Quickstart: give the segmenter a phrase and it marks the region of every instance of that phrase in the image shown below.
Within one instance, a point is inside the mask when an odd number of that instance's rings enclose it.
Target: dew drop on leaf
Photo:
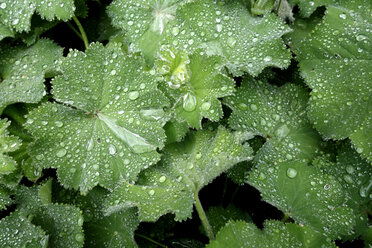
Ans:
[[[287,171],[287,176],[290,178],[295,178],[297,175],[297,170],[293,168],[288,168]]]
[[[197,102],[196,98],[193,94],[189,93],[188,93],[183,96],[183,109],[186,111],[191,112],[195,110],[196,108]]]
[[[137,91],[133,91],[131,92],[130,92],[128,97],[129,97],[130,100],[136,100],[139,96],[139,92]]]
[[[63,148],[59,150],[58,150],[56,154],[56,156],[61,158],[62,157],[66,155],[67,151],[67,150]]]

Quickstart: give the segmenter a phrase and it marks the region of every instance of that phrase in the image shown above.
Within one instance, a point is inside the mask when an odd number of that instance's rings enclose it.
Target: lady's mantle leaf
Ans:
[[[270,163],[297,159],[310,161],[315,155],[319,144],[320,138],[308,122],[306,115],[306,105],[308,98],[308,94],[304,88],[291,84],[287,84],[279,88],[247,77],[242,83],[235,96],[226,98],[226,104],[232,108],[233,112],[229,120],[230,125],[236,130],[247,131],[266,138],[267,140],[263,147],[258,151],[254,161],[257,163],[265,162]]]
[[[134,231],[138,228],[139,222],[137,215],[137,209],[131,208],[114,213],[108,216],[104,216],[103,210],[104,210],[103,202],[107,194],[107,191],[100,187],[96,187],[93,189],[85,196],[80,195],[80,193],[70,190],[65,190],[58,185],[53,191],[55,197],[58,202],[64,202],[73,204],[83,210],[84,216],[84,228],[86,236],[85,245],[89,247],[129,247],[127,248],[137,247],[134,237]]]
[[[263,199],[277,207],[291,217],[298,223],[303,225],[307,225],[333,239],[342,235],[351,234],[355,223],[355,216],[352,209],[348,208],[346,203],[350,197],[336,180],[324,174],[314,166],[309,166],[302,162],[296,161],[279,163],[275,166],[263,164],[254,169],[248,178],[249,183],[261,191]]]
[[[5,153],[16,151],[21,145],[21,142],[19,138],[15,136],[9,135],[8,131],[6,130],[7,128],[10,124],[6,119],[0,119],[0,175],[4,175],[9,174],[15,170],[16,170],[17,166],[16,161],[12,158]]]
[[[41,227],[49,236],[48,247],[69,247],[78,248],[83,247],[84,237],[82,225],[83,225],[83,217],[80,209],[70,205],[54,204],[45,201],[39,196],[43,195],[44,199],[47,193],[49,193],[49,199],[51,199],[51,190],[50,188],[51,184],[47,182],[47,183],[38,188],[38,187],[29,188],[22,186],[19,188],[16,194],[16,201],[21,212],[25,214],[31,220],[33,224]]]
[[[61,20],[66,21],[71,18],[74,14],[75,8],[73,0],[50,0],[46,1],[42,0],[0,0],[0,23],[9,28],[18,32],[25,31],[29,31],[31,26],[31,18],[35,11],[43,18],[49,20],[57,19]]]
[[[58,67],[58,63],[62,56],[62,48],[49,40],[41,39],[34,45],[30,47],[25,47],[21,46],[15,47],[7,47],[3,46],[0,50],[0,72],[3,80],[0,84],[0,114],[7,105],[18,102],[37,103],[45,94],[43,81],[47,74],[55,72]]]
[[[244,71],[256,76],[264,67],[273,66],[283,68],[288,66],[290,59],[290,54],[282,42],[280,37],[291,30],[274,15],[267,15],[263,17],[252,17],[244,6],[238,1],[232,1],[227,4],[210,0],[185,1],[181,4],[177,1],[154,1],[150,0],[142,1],[140,5],[135,1],[116,0],[111,5],[108,10],[115,26],[127,30],[129,40],[134,43],[135,47],[141,50],[148,61],[152,63],[157,52],[163,43],[191,53],[200,48],[204,48],[208,55],[221,55],[224,59],[223,61],[234,75],[241,75]]]
[[[292,223],[284,224],[278,221],[266,221],[263,230],[258,229],[254,224],[241,221],[229,221],[220,231],[217,235],[215,240],[210,242],[206,247],[209,248],[224,248],[228,247],[230,248],[253,247],[272,248],[295,247],[315,248],[322,247],[336,247],[335,245],[328,241],[319,233],[306,226],[300,226]]]
[[[161,164],[150,168],[142,172],[137,184],[124,183],[114,190],[107,200],[107,212],[112,212],[120,209],[134,206],[138,206],[139,210],[139,216],[142,221],[154,221],[161,216],[169,212],[175,213],[175,220],[183,220],[191,216],[193,202],[200,189],[209,183],[216,177],[231,167],[238,162],[250,159],[251,149],[248,145],[241,145],[241,137],[220,127],[216,134],[208,131],[201,131],[193,132],[181,143],[174,143],[166,147],[164,155]]]
[[[30,147],[30,151],[33,155],[33,162],[36,167],[49,167],[58,168],[59,180],[67,187],[78,188],[85,193],[94,186],[98,184],[111,189],[120,179],[135,180],[140,171],[158,161],[160,156],[156,151],[157,147],[162,147],[165,139],[165,134],[162,127],[165,122],[163,108],[167,103],[166,97],[156,88],[155,78],[143,70],[142,62],[132,57],[125,56],[118,48],[108,49],[99,44],[93,44],[87,49],[86,53],[71,51],[60,67],[64,75],[57,77],[53,82],[53,93],[58,102],[65,103],[45,103],[30,113],[26,127],[37,139],[34,145]]]
[[[204,116],[213,121],[217,121],[223,116],[222,107],[219,98],[233,94],[235,84],[234,80],[221,73],[221,58],[216,56],[208,56],[201,50],[196,50],[193,54],[188,56],[185,52],[178,52],[174,49],[164,47],[160,50],[159,59],[154,62],[157,70],[163,77],[163,83],[160,87],[171,100],[172,108],[174,112],[176,120],[185,121],[193,128],[201,128],[201,121]]]
[[[48,237],[44,231],[40,227],[33,225],[29,219],[25,217],[23,211],[17,211],[12,213],[8,216],[0,220],[0,242],[2,247],[35,247],[46,248],[48,245]]]
[[[371,48],[372,42],[372,2],[368,0],[351,0],[342,2],[341,6],[329,6],[323,21],[310,35],[303,40],[300,46],[298,58],[300,68],[307,84],[313,89],[309,104],[309,116],[315,126],[326,138],[339,139],[349,137],[362,157],[372,161],[372,72],[371,68],[372,52]]]

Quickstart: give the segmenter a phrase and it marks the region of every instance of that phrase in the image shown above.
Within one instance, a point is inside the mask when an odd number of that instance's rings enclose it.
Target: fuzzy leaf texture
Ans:
[[[315,155],[319,145],[320,138],[310,124],[306,116],[306,110],[308,97],[308,93],[303,87],[292,84],[286,84],[280,87],[277,87],[261,81],[250,78],[245,78],[242,83],[235,96],[227,97],[225,101],[228,106],[234,110],[228,121],[231,127],[237,130],[261,136],[267,139],[265,144],[256,154],[254,160],[255,164],[288,161],[295,159],[310,161]]]
[[[71,18],[74,14],[75,9],[74,0],[8,0],[0,0],[0,23],[7,28],[19,32],[25,31],[29,31],[31,27],[31,18],[35,11],[44,19],[50,21],[56,19],[66,21]]]
[[[250,155],[252,154],[251,148],[247,144],[241,145],[242,141],[238,134],[230,132],[221,126],[216,133],[209,131],[198,131],[190,133],[183,142],[166,146],[161,163],[144,171],[143,171],[136,184],[132,184],[125,182],[113,191],[113,192],[108,198],[106,204],[108,213],[134,206],[139,207],[139,217],[141,221],[156,221],[160,216],[170,212],[175,214],[175,220],[184,220],[191,217],[192,207],[195,197],[202,188],[223,172],[230,168],[238,162],[251,159]]]
[[[5,119],[0,119],[0,175],[4,175],[9,174],[15,170],[16,170],[17,166],[16,162],[13,158],[8,155],[7,154],[7,153],[15,151],[21,146],[21,140],[16,136],[10,135],[6,128],[11,124]]]
[[[281,36],[290,31],[275,15],[269,14],[262,17],[253,17],[239,1],[230,1],[229,3],[217,2],[211,0],[191,1],[171,1],[163,0],[159,1],[151,0],[142,1],[134,0],[129,1],[121,0],[116,0],[108,7],[108,13],[113,20],[113,24],[127,32],[129,41],[132,42],[133,49],[141,51],[148,62],[152,64],[161,45],[168,45],[180,49],[185,49],[189,54],[202,47],[208,55],[220,55],[223,59],[222,63],[228,67],[233,75],[242,75],[245,71],[255,76],[268,66],[283,68],[288,67],[291,56],[281,40]]]
[[[78,188],[84,193],[99,184],[107,188],[113,188],[120,179],[135,180],[140,171],[158,161],[160,156],[155,149],[162,147],[165,140],[163,107],[167,105],[167,100],[157,88],[155,78],[144,70],[141,59],[125,56],[119,48],[108,49],[97,43],[90,46],[85,53],[72,50],[61,65],[62,75],[53,80],[53,94],[57,102],[43,104],[29,114],[26,127],[34,136],[38,138],[30,148],[30,152],[34,155],[32,161],[35,167],[47,167],[58,168],[58,178],[65,187]]]
[[[371,28],[372,22],[372,2],[368,0],[343,1],[338,5],[328,6],[325,16],[322,21],[309,36],[305,37],[301,43],[299,49],[298,59],[301,72],[307,84],[312,90],[309,106],[309,116],[315,127],[327,139],[343,139],[349,137],[360,155],[372,162],[372,75],[371,66],[372,54],[371,50],[372,34]]]
[[[40,39],[37,43],[30,47],[22,46],[11,47],[7,46],[2,46],[0,49],[0,70],[2,81],[0,85],[0,114],[7,105],[19,102],[36,103],[40,101],[45,94],[44,78],[52,76],[56,74],[59,67],[59,63],[62,58],[62,48],[60,47],[50,40],[44,39]]]
[[[210,248],[223,248],[227,247],[232,248],[249,247],[272,248],[295,247],[317,248],[322,247],[332,248],[337,246],[328,241],[319,233],[306,226],[300,226],[292,223],[284,224],[278,221],[266,221],[263,230],[258,229],[254,224],[241,221],[229,221],[220,231],[217,235],[215,240],[212,241],[205,247]]]
[[[299,224],[307,225],[331,238],[336,238],[342,235],[347,235],[352,234],[355,223],[355,216],[353,210],[347,206],[347,202],[350,196],[347,192],[343,191],[342,186],[334,179],[323,173],[314,166],[310,166],[303,162],[297,161],[291,161],[289,162],[284,162],[274,165],[261,164],[251,172],[248,178],[248,183],[257,188],[261,193],[264,200],[270,203],[278,208],[293,219]]]

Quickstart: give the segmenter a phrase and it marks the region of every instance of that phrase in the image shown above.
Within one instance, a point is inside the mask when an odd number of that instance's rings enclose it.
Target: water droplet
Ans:
[[[268,56],[264,58],[265,63],[266,62],[269,62],[273,59],[269,56]]]
[[[363,35],[357,35],[356,38],[357,41],[362,41],[367,39],[367,36]]]
[[[340,18],[344,20],[347,18],[346,14],[343,13],[339,15]]]
[[[131,26],[135,23],[132,21],[128,21],[128,25]]]
[[[258,109],[258,108],[255,104],[251,104],[250,107],[251,110],[253,111],[257,111]]]
[[[236,43],[236,39],[233,37],[229,37],[227,40],[227,45],[230,47],[234,47]]]
[[[98,170],[99,169],[99,165],[98,164],[94,164],[93,167],[94,170]]]
[[[198,152],[195,157],[196,157],[197,161],[198,160],[202,157],[202,154],[199,152]]]
[[[153,196],[155,193],[156,192],[152,189],[148,192],[149,194],[149,195]]]
[[[352,184],[354,182],[351,176],[346,174],[343,176],[343,177],[346,182]]]
[[[81,226],[82,226],[84,222],[83,218],[80,217],[78,220],[78,225]]]
[[[164,117],[164,111],[161,109],[147,109],[145,110],[141,110],[140,113],[141,117],[146,120],[152,120],[150,121],[158,120]]]
[[[12,22],[13,25],[17,25],[19,23],[19,19],[14,19]]]
[[[297,170],[296,170],[293,168],[288,168],[287,171],[287,176],[290,178],[295,178],[297,175]]]
[[[326,190],[327,190],[331,187],[330,186],[329,184],[325,184],[323,188]]]
[[[163,183],[164,181],[165,183],[166,177],[165,176],[161,176],[159,179],[159,182]]]
[[[5,9],[7,5],[5,4],[7,3],[1,3],[0,7],[1,9]]]
[[[196,108],[197,102],[196,97],[192,94],[190,93],[188,93],[183,96],[183,109],[188,112],[191,112],[195,110]]]
[[[286,154],[286,159],[291,160],[293,159],[292,155],[288,154]]]
[[[48,121],[41,121],[41,124],[45,126],[46,125],[48,124]]]
[[[223,28],[224,27],[220,24],[217,24],[216,27],[217,32],[221,32]]]
[[[128,159],[124,159],[123,163],[126,165],[128,165],[130,162],[130,160]]]
[[[265,174],[261,172],[258,177],[258,179],[262,181],[266,179],[266,178]]]
[[[81,242],[84,240],[84,236],[81,234],[76,234],[75,237],[76,241]]]
[[[353,166],[350,165],[346,167],[346,169],[347,173],[352,174],[353,174],[355,170]]]
[[[36,156],[36,159],[40,161],[41,160],[43,159],[43,155],[40,154]]]
[[[179,29],[178,27],[173,27],[172,32],[173,35],[176,36],[178,35],[180,30]]]
[[[352,102],[347,102],[346,104],[349,106],[353,105],[352,104]]]
[[[371,179],[368,185],[365,185],[361,186],[360,190],[359,192],[361,197],[367,197],[367,195],[372,186],[372,179]]]
[[[60,158],[66,155],[67,152],[66,149],[62,148],[63,149],[58,150],[56,154],[56,156]]]
[[[129,99],[132,100],[136,100],[139,96],[139,92],[137,91],[133,91],[129,93]]]
[[[111,70],[110,74],[112,75],[116,75],[116,70],[114,69],[112,70]]]
[[[202,110],[205,110],[206,111],[210,109],[211,105],[209,102],[204,102],[201,106]]]
[[[358,150],[357,151],[358,153],[362,153],[364,150],[364,149],[360,147],[356,149]]]
[[[58,127],[62,127],[63,126],[63,122],[59,121],[55,121],[55,125]]]
[[[117,152],[116,151],[115,145],[114,147],[111,143],[109,146],[109,154],[113,155]]]
[[[240,109],[244,111],[248,109],[248,106],[244,103],[239,103],[238,106]]]
[[[290,132],[290,130],[286,124],[285,124],[281,126],[277,129],[276,133],[279,138],[283,138],[287,136]]]

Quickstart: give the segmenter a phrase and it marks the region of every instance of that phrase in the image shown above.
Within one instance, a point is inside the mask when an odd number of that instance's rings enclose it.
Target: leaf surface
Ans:
[[[300,69],[307,84],[312,90],[309,106],[309,117],[318,131],[329,139],[343,139],[349,137],[362,157],[372,161],[372,75],[371,67],[372,53],[371,47],[372,37],[371,27],[372,23],[371,13],[372,9],[372,2],[367,0],[354,0],[350,1],[343,1],[341,5],[328,6],[326,14],[321,24],[316,27],[314,31],[301,42],[298,58]]]
[[[199,131],[190,133],[183,143],[174,143],[166,147],[163,158],[160,164],[143,171],[138,181],[135,185],[126,182],[116,188],[108,198],[106,204],[108,213],[133,206],[139,207],[139,218],[143,221],[156,221],[160,216],[170,212],[175,213],[175,220],[184,220],[191,216],[192,208],[195,198],[201,188],[208,184],[216,177],[238,162],[250,159],[251,149],[248,145],[241,145],[242,140],[239,136],[229,132],[224,128],[220,127],[216,134],[209,131]]]
[[[295,159],[310,161],[315,155],[319,145],[320,138],[307,120],[306,113],[308,94],[303,87],[291,84],[287,84],[281,87],[273,86],[267,83],[249,78],[246,78],[234,96],[226,98],[225,102],[233,111],[229,119],[229,124],[236,130],[243,131],[266,138],[266,142],[262,148],[256,154],[254,161],[257,164],[264,162],[272,164],[273,162],[288,161]]]
[[[54,75],[59,66],[59,61],[62,57],[62,48],[60,47],[50,40],[45,39],[41,39],[34,45],[30,47],[20,46],[12,47],[6,46],[2,46],[0,50],[0,72],[3,80],[0,84],[0,114],[7,105],[19,102],[36,103],[40,101],[45,94],[44,80],[49,74]]]
[[[160,87],[171,100],[171,109],[175,116],[174,118],[180,122],[186,121],[190,127],[201,129],[201,121],[203,117],[217,122],[223,115],[222,106],[218,99],[233,94],[235,84],[234,80],[227,76],[222,74],[220,65],[221,58],[217,56],[208,56],[201,49],[188,56],[184,51],[178,51],[164,46],[159,53],[159,59],[155,61],[155,66],[157,70],[163,77],[163,82]]]
[[[6,128],[11,124],[5,119],[0,119],[0,175],[6,175],[16,170],[17,166],[17,164],[12,157],[10,157],[7,153],[15,151],[20,148],[21,144],[21,140],[16,136],[10,135]]]
[[[173,46],[177,49],[185,49],[189,54],[202,47],[210,55],[220,55],[224,58],[223,62],[234,75],[240,75],[244,72],[248,72],[253,75],[258,75],[266,66],[275,66],[283,69],[289,65],[290,55],[280,37],[291,30],[283,24],[277,16],[269,14],[262,17],[252,17],[244,6],[238,1],[232,1],[227,4],[210,0],[194,1],[140,1],[132,1],[116,0],[109,6],[108,11],[113,20],[113,24],[117,27],[127,31],[129,40],[133,43],[134,49],[141,50],[147,60],[152,64],[162,44]]]
[[[163,107],[168,104],[166,97],[157,88],[155,77],[144,71],[142,62],[138,59],[124,55],[119,48],[108,49],[97,43],[90,46],[85,53],[72,50],[61,66],[63,74],[52,81],[53,85],[53,94],[58,103],[45,103],[30,113],[26,127],[37,139],[34,145],[30,146],[30,153],[34,154],[32,161],[36,167],[43,168],[47,167],[58,168],[58,175],[59,179],[65,187],[78,188],[85,193],[98,184],[108,188],[113,188],[120,179],[135,180],[140,171],[158,161],[160,156],[155,149],[163,147],[165,139],[165,134],[162,127],[165,123]]]
[[[307,163],[296,161],[278,163],[276,166],[261,164],[253,170],[248,178],[249,183],[260,191],[264,200],[270,203],[278,208],[295,220],[297,224],[307,225],[331,238],[335,238],[341,235],[347,235],[352,233],[355,223],[355,216],[352,209],[348,207],[346,203],[350,197],[342,188],[342,187],[335,179],[324,174],[317,167],[305,165]]]
[[[66,21],[71,18],[74,14],[75,8],[73,0],[49,0],[47,3],[43,0],[0,0],[0,22],[5,26],[9,28],[18,32],[29,31],[31,27],[31,18],[35,11],[43,18],[50,21],[56,19]]]

